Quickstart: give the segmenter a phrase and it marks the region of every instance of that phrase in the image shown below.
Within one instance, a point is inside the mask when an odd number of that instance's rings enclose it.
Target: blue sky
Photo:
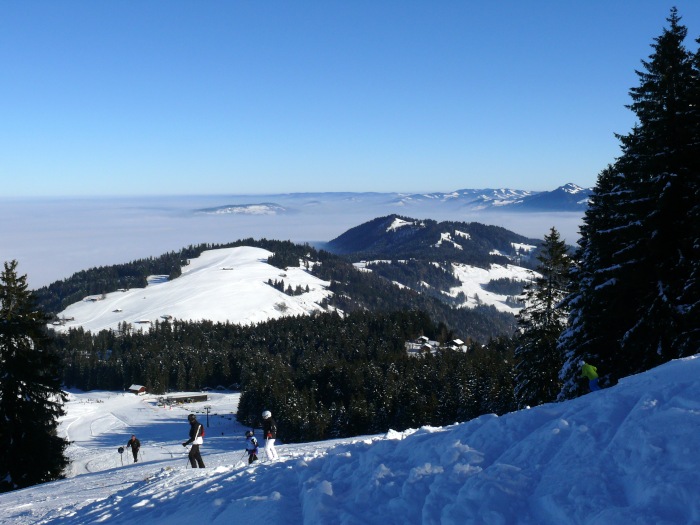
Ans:
[[[567,182],[592,187],[599,172],[620,153],[614,133],[628,133],[634,122],[627,92],[638,83],[634,71],[651,52],[650,44],[665,26],[670,7],[675,4],[689,29],[688,47],[694,51],[700,31],[700,2],[647,0],[611,1],[388,1],[246,2],[215,1],[5,2],[0,6],[0,172],[4,196],[65,196],[270,193],[320,191],[447,191],[463,188],[508,187],[547,191]]]

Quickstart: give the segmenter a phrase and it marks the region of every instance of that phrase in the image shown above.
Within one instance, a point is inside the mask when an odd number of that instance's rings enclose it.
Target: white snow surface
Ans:
[[[272,253],[264,249],[251,247],[236,247],[205,251],[182,269],[182,276],[169,281],[161,276],[153,276],[147,287],[107,293],[103,299],[99,296],[91,296],[82,301],[71,305],[58,314],[59,319],[67,319],[63,325],[50,325],[58,331],[80,326],[93,332],[108,329],[116,330],[121,322],[131,323],[133,328],[147,330],[154,321],[162,321],[166,316],[183,320],[206,320],[244,324],[256,323],[284,316],[307,314],[324,309],[317,303],[332,293],[327,290],[329,283],[315,277],[301,267],[292,267],[282,270],[266,263]],[[294,296],[287,295],[267,284],[270,278],[273,282],[283,280],[285,286],[309,288],[309,292]]]
[[[166,524],[171,525],[253,523],[318,524],[486,524],[566,525],[571,524],[626,524],[649,525],[695,524],[700,521],[700,455],[697,448],[700,431],[700,359],[696,356],[667,363],[651,371],[624,379],[616,386],[562,403],[549,404],[500,416],[486,415],[464,423],[323,442],[278,445],[279,461],[260,461],[251,467],[242,461],[245,429],[233,418],[239,395],[235,393],[211,393],[209,401],[167,410],[156,405],[156,397],[109,392],[72,392],[59,431],[74,442],[67,451],[73,462],[68,478],[0,495],[0,523],[18,525],[43,524]],[[189,469],[182,443],[188,437],[188,411],[197,411],[199,421],[206,425],[205,405],[212,406],[203,452],[206,469]],[[142,441],[142,459],[133,465],[130,450],[117,454],[133,432]]]
[[[147,331],[157,321],[176,319],[193,321],[206,320],[239,324],[253,324],[286,316],[305,315],[324,310],[320,303],[333,293],[328,290],[330,283],[317,278],[302,267],[290,267],[283,270],[267,264],[266,260],[272,253],[264,249],[252,247],[237,247],[206,251],[183,267],[181,276],[170,281],[164,276],[151,276],[147,287],[89,296],[67,307],[49,327],[57,331],[66,331],[70,328],[81,327],[94,333],[104,330],[118,330],[121,323],[129,323],[132,329]],[[500,311],[517,314],[521,308],[507,303],[508,296],[484,290],[483,286],[493,279],[508,278],[526,282],[533,278],[533,272],[515,265],[493,265],[488,269],[453,263],[453,272],[462,284],[450,290],[451,297],[463,291],[467,300],[460,306],[472,308],[480,304],[492,305]],[[309,291],[300,295],[290,296],[268,285],[269,279],[273,282],[281,280],[293,289],[309,287]],[[369,271],[373,263],[383,261],[367,261],[354,264],[359,271]]]

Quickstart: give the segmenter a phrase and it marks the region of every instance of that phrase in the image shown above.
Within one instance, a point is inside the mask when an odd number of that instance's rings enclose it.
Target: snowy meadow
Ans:
[[[280,459],[274,463],[263,459],[249,467],[244,459],[244,428],[235,419],[238,393],[211,391],[207,401],[159,407],[158,396],[140,396],[119,392],[71,392],[59,430],[73,442],[67,451],[72,463],[66,479],[0,495],[0,523],[17,525],[46,524],[138,523],[184,525],[199,522],[218,524],[261,522],[295,524],[487,524],[626,524],[649,525],[693,524],[700,522],[700,456],[696,440],[700,432],[700,355],[668,363],[647,372],[621,380],[617,386],[561,403],[549,404],[500,416],[488,415],[446,427],[388,431],[384,434],[315,443],[279,444]],[[188,436],[187,414],[194,413],[207,428],[203,453],[206,469],[190,469],[182,443]],[[134,464],[129,450],[118,453],[133,433],[142,441],[141,460]]]

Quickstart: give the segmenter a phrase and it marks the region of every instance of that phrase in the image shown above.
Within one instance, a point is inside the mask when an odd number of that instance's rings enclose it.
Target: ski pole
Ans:
[[[235,462],[234,467],[235,468],[237,468],[239,463],[241,463],[243,460],[243,458],[248,451],[246,450],[245,449],[241,457]]]

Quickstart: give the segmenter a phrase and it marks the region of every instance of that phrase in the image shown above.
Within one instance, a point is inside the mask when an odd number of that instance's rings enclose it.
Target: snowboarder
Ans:
[[[189,414],[188,419],[191,426],[189,433],[189,440],[181,444],[185,447],[192,442],[192,446],[188,455],[192,468],[205,468],[205,466],[200,451],[200,447],[203,443],[204,429],[202,425],[197,421],[194,414]]]
[[[251,429],[245,433],[246,439],[246,447],[245,449],[249,456],[248,464],[252,463],[258,459],[257,455],[258,453],[258,443],[253,431]]]
[[[263,433],[266,439],[265,446],[265,451],[269,460],[274,460],[279,458],[274,445],[276,439],[277,427],[270,411],[266,410],[262,413],[263,423]]]
[[[131,435],[130,439],[127,443],[126,448],[131,448],[134,460],[134,463],[138,461],[138,455],[140,447],[140,441],[134,436],[136,435]]]
[[[600,390],[600,386],[598,384],[598,376],[596,367],[581,360],[579,364],[581,367],[581,378],[587,378],[589,381],[589,388],[591,392]]]

